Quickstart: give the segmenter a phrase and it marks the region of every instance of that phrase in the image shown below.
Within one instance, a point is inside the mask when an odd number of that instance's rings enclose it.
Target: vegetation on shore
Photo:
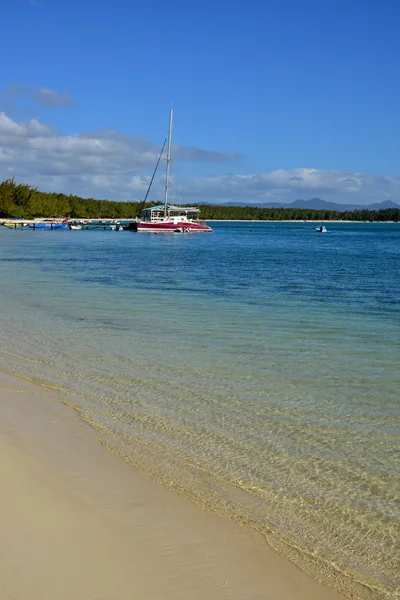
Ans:
[[[131,219],[138,216],[142,202],[121,202],[89,198],[85,199],[77,196],[58,193],[40,192],[35,188],[26,184],[18,184],[13,179],[0,182],[0,218],[17,218],[60,217],[90,219]],[[400,221],[400,209],[393,208],[376,211],[372,210],[360,210],[341,212],[337,211],[288,208],[260,208],[248,206],[226,206],[205,204],[200,206],[202,218],[220,220],[255,220],[265,221],[293,220],[322,221]]]

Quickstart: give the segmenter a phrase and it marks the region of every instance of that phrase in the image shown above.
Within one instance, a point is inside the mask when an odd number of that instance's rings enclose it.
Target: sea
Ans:
[[[212,234],[144,234],[109,231],[23,231],[0,228],[0,369],[57,388],[64,402],[78,410],[105,446],[132,465],[197,504],[263,533],[266,542],[316,579],[355,598],[389,600],[400,594],[400,223],[327,223],[327,233],[316,233],[316,223],[214,222]]]

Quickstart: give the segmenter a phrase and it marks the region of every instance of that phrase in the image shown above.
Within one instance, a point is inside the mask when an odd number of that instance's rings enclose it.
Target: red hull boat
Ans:
[[[137,223],[137,232],[154,232],[161,233],[165,232],[174,233],[197,233],[212,232],[212,230],[204,221],[200,221],[199,216],[199,209],[195,207],[186,207],[172,206],[168,205],[165,210],[165,206],[157,206],[148,208],[143,210],[140,218]],[[163,215],[166,211],[166,216]]]
[[[171,108],[170,114],[166,168],[164,200],[164,204],[160,206],[155,206],[147,208],[143,208],[136,224],[136,232],[169,233],[199,233],[212,232],[212,229],[203,221],[199,221],[200,210],[196,207],[185,207],[169,205],[168,200],[169,176],[169,170],[171,159],[171,144],[173,112]],[[145,203],[167,140],[165,140],[143,204]]]

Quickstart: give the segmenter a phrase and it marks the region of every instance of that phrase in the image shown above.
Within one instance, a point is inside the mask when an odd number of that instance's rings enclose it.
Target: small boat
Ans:
[[[123,226],[119,223],[118,222],[116,223],[112,223],[107,225],[106,229],[113,231],[121,231],[123,230]]]
[[[88,223],[82,223],[82,229],[87,230],[94,230],[99,228],[100,226],[96,223],[90,222],[86,222]]]
[[[165,185],[164,192],[164,205],[143,208],[137,222],[136,232],[146,232],[195,233],[212,232],[212,230],[204,221],[200,221],[199,215],[201,211],[196,207],[188,207],[176,206],[168,204],[169,172],[171,157],[171,148],[172,126],[173,111],[171,108],[170,113],[166,167]],[[153,180],[165,146],[165,140],[152,178],[144,200],[142,206],[144,206]]]
[[[26,223],[20,222],[14,222],[10,221],[12,222],[2,222],[1,225],[8,228],[13,229],[22,228],[26,227]]]
[[[36,222],[32,224],[28,224],[29,228],[34,230],[37,229],[46,230],[67,229],[67,223],[51,222]]]
[[[122,224],[118,222],[102,221],[93,221],[86,223],[82,224],[82,228],[88,230],[94,230],[115,231],[121,231],[124,229]]]
[[[54,223],[36,222],[38,223],[28,224],[29,228],[34,230],[36,229],[47,230],[66,229],[67,227],[67,223],[60,223],[56,222]]]
[[[93,221],[95,220],[84,223],[81,223],[81,228],[85,230],[102,230],[106,231],[115,230],[116,226],[113,224],[107,221]]]
[[[82,229],[82,225],[79,225],[69,224],[68,228],[71,230],[80,230]]]
[[[109,225],[109,229],[113,231],[121,231],[123,230],[123,226],[118,222],[114,223],[112,223]]]
[[[320,226],[316,227],[316,231],[319,232],[327,232],[327,230],[325,226],[321,224]]]

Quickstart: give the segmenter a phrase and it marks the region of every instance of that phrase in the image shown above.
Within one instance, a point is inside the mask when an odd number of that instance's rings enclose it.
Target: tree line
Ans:
[[[42,192],[33,187],[26,184],[17,184],[13,178],[0,183],[0,218],[17,218],[56,217],[80,218],[85,219],[108,218],[129,219],[136,216],[140,209],[141,202],[119,202],[89,198],[85,199],[74,195],[67,195],[60,193]]]
[[[60,193],[42,192],[29,185],[16,183],[14,179],[9,179],[0,183],[0,218],[20,218],[25,219],[42,217],[47,218],[51,217],[79,219],[132,219],[138,216],[143,202],[121,202],[68,195]],[[342,212],[329,210],[319,210],[292,208],[260,208],[248,206],[226,206],[205,204],[200,206],[201,210],[201,217],[205,219],[228,220],[249,220],[270,221],[279,220],[340,221],[400,221],[400,209],[395,208],[373,211],[368,209]]]

